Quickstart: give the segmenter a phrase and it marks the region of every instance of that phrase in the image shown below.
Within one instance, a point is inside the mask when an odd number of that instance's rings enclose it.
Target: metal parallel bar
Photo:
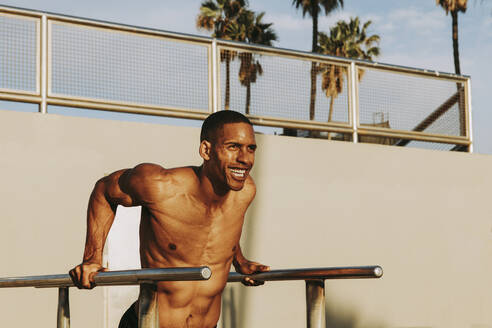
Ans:
[[[159,322],[156,285],[152,283],[144,283],[140,285],[139,303],[138,316],[138,328],[158,328]]]
[[[307,328],[322,328],[326,327],[325,314],[325,298],[324,279],[317,279],[315,280],[306,280],[306,296],[307,324]]]
[[[67,287],[61,287],[63,288],[59,288],[58,299],[57,322],[57,328],[70,328],[70,320],[69,297],[69,288]]]
[[[206,267],[186,268],[169,268],[147,269],[101,272],[94,277],[96,285],[101,286],[124,285],[134,285],[151,282],[160,281],[181,281],[208,280],[211,275],[211,270]],[[374,266],[338,267],[279,270],[275,270],[251,275],[248,276],[257,280],[266,281],[301,280],[312,279],[346,279],[369,278],[379,278],[384,274],[381,266]],[[73,284],[68,274],[61,274],[57,275],[49,275],[18,277],[0,278],[0,288],[23,287],[37,287],[41,288],[56,287],[72,287]],[[228,282],[239,282],[248,275],[231,272],[229,275]]]
[[[181,281],[208,280],[211,275],[211,270],[206,267],[186,268],[170,268],[148,269],[102,272],[98,273],[94,278],[96,285],[101,286],[124,285],[136,285],[145,282],[154,281]],[[68,274],[60,274],[58,275],[48,275],[36,276],[18,277],[0,278],[0,288],[19,287],[36,287],[40,288],[59,287],[70,287],[74,286]]]
[[[369,278],[381,278],[384,272],[380,266],[360,266],[358,267],[342,267],[320,268],[298,269],[280,270],[276,270],[250,275],[245,275],[237,273],[230,273],[229,275],[228,282],[241,282],[246,277],[250,277],[256,280],[265,281],[305,280],[310,279],[346,279]]]
[[[196,268],[171,268],[149,269],[102,272],[98,273],[94,278],[96,285],[100,286],[140,284],[138,319],[140,328],[158,328],[159,322],[158,304],[156,286],[156,281],[174,281],[207,280],[211,275],[211,270],[207,267],[198,267]],[[340,267],[276,270],[250,275],[254,280],[267,281],[305,280],[306,286],[307,328],[320,328],[325,326],[325,312],[324,279],[333,279],[379,278],[384,274],[381,266],[358,266],[356,267]],[[69,289],[73,284],[68,274],[58,275],[30,276],[24,277],[0,278],[0,288],[17,287],[59,287],[57,320],[57,328],[70,328]],[[243,280],[247,275],[230,272],[228,282],[238,282]]]

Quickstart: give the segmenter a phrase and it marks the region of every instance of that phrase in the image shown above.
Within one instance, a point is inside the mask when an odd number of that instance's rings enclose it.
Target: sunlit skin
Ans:
[[[88,207],[86,244],[82,263],[69,272],[78,288],[94,288],[94,275],[107,269],[102,267],[102,252],[107,235],[114,219],[117,205],[130,206],[142,206],[140,230],[140,253],[142,268],[152,268],[208,266],[213,270],[210,280],[190,282],[160,282],[157,287],[160,328],[180,328],[184,327],[203,328],[215,327],[220,316],[221,296],[232,263],[237,271],[246,274],[270,270],[267,266],[244,259],[239,244],[245,213],[255,195],[256,187],[249,173],[254,164],[256,145],[253,127],[246,123],[228,123],[217,134],[215,140],[201,142],[199,151],[204,163],[199,167],[186,167],[167,169],[155,164],[141,164],[132,169],[121,170],[99,180],[96,184],[90,198]],[[248,278],[243,282],[247,285],[257,285],[262,283]]]

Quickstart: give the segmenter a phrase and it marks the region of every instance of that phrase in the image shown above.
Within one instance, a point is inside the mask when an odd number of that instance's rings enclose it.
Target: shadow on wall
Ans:
[[[222,297],[222,309],[221,313],[222,317],[221,320],[222,324],[221,328],[238,328],[237,308],[236,304],[237,300],[236,291],[233,286],[227,286],[224,290]]]
[[[327,328],[386,328],[389,326],[382,322],[368,322],[364,319],[362,323],[361,317],[357,310],[353,307],[346,306],[342,306],[334,299],[330,299],[326,296],[325,307],[325,319]]]
[[[325,319],[327,328],[388,328],[388,325],[382,322],[368,322],[367,320],[363,320],[357,310],[353,307],[340,305],[340,303],[335,299],[330,299],[326,298],[325,307]],[[241,312],[238,303],[240,303],[240,298],[238,298],[239,290],[233,285],[228,285],[224,290],[222,300],[222,313],[221,328],[238,328],[240,327],[237,315]]]

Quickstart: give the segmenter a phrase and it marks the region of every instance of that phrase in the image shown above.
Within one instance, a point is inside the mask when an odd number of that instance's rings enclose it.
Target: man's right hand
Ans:
[[[107,271],[107,268],[102,267],[99,263],[81,263],[71,270],[69,272],[70,277],[71,275],[72,280],[76,287],[80,289],[91,289],[95,287],[94,277],[98,272],[102,272]]]

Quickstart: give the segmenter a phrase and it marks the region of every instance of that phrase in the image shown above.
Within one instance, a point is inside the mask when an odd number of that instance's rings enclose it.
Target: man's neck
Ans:
[[[225,186],[221,186],[220,183],[214,181],[212,174],[207,169],[204,165],[203,165],[198,168],[198,175],[200,182],[200,192],[201,196],[206,203],[216,203],[221,202],[227,197],[231,190]]]

